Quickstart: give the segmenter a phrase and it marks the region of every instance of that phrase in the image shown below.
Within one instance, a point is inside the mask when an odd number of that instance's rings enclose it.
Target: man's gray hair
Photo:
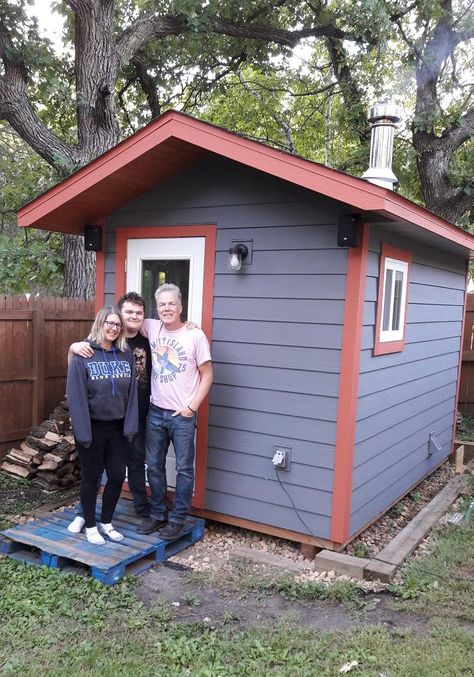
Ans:
[[[180,288],[176,285],[171,283],[165,283],[159,287],[156,291],[154,296],[157,303],[161,294],[167,292],[171,292],[175,293],[177,297],[180,304],[182,304],[182,296]]]

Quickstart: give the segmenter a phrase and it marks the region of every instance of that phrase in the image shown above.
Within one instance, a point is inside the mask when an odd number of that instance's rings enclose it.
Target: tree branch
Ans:
[[[286,150],[291,153],[295,153],[295,146],[290,125],[287,122],[282,116],[276,114],[274,110],[270,109],[269,113],[281,128],[286,138]],[[259,101],[264,108],[269,108],[261,95],[254,89],[250,85],[245,79],[240,70],[238,70],[237,74],[242,85],[246,91]]]
[[[136,55],[132,58],[131,62],[134,67],[141,87],[146,96],[150,110],[152,118],[158,117],[161,113],[161,107],[158,95],[156,83],[153,77],[148,73],[145,61],[139,56],[139,55]]]
[[[63,175],[68,174],[78,161],[74,148],[65,143],[44,125],[34,111],[27,93],[27,70],[24,62],[15,49],[8,30],[0,17],[0,56],[4,65],[4,75],[0,77],[0,117],[6,120],[17,133],[47,162]]]

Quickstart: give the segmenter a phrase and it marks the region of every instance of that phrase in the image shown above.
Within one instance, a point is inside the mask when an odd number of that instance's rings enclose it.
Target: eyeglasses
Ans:
[[[107,320],[103,323],[106,325],[111,329],[115,329],[119,331],[122,329],[122,325],[121,323],[117,323],[112,321],[107,321]]]

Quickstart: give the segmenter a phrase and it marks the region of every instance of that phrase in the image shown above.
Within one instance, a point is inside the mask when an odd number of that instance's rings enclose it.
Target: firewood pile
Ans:
[[[80,479],[80,464],[71,427],[68,406],[66,400],[57,407],[47,420],[31,429],[30,434],[21,444],[19,448],[12,448],[6,456],[1,468],[4,472],[16,478],[31,479],[32,484],[48,491],[53,491],[70,487],[78,483]]]

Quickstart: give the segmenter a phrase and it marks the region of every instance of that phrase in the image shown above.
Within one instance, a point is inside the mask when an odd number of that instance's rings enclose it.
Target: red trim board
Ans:
[[[337,420],[331,531],[330,539],[340,544],[348,540],[349,533],[352,496],[352,480],[358,393],[360,357],[362,334],[368,254],[369,228],[368,224],[363,224],[361,242],[359,246],[350,249],[348,257],[343,335],[342,342],[341,364]]]
[[[171,139],[183,145],[183,151],[199,149],[223,156],[300,186],[340,201],[361,210],[378,212],[392,220],[413,223],[474,252],[474,236],[466,232],[398,194],[359,178],[348,175],[325,166],[265,145],[175,111],[168,111],[148,125],[19,210],[18,215],[18,226],[42,227],[51,230],[67,230],[64,210],[69,202],[79,198],[74,204],[74,225],[69,226],[68,232],[82,232],[83,225],[92,216],[90,207],[99,208],[88,195],[88,191],[96,188],[103,181],[108,180],[108,192],[114,187],[116,194],[108,212],[121,205],[121,172],[140,172],[140,157],[151,152],[159,161],[160,145]]]
[[[377,311],[375,330],[375,334],[373,355],[375,356],[403,351],[405,344],[406,331],[411,271],[412,255],[408,252],[383,243],[378,278]],[[403,334],[402,339],[395,341],[390,341],[382,342],[379,340],[382,318],[383,297],[384,285],[384,276],[385,262],[386,258],[390,258],[402,261],[408,263],[406,296],[405,301]]]
[[[211,343],[212,335],[212,316],[213,304],[216,225],[183,225],[181,226],[130,228],[119,228],[116,232],[116,260],[115,291],[117,299],[126,292],[126,281],[125,266],[128,239],[196,237],[205,237],[204,274],[202,322],[202,328]],[[203,509],[205,500],[205,483],[206,477],[209,405],[207,397],[199,409],[196,444],[196,464],[195,489],[192,506]]]

